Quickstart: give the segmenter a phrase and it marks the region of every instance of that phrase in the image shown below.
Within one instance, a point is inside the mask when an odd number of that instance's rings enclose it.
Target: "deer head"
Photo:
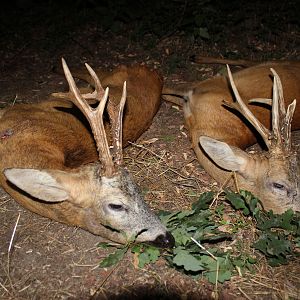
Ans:
[[[262,102],[272,105],[272,130],[267,129],[264,125],[260,123],[244,103],[241,98],[233,80],[229,67],[227,66],[230,83],[236,99],[234,103],[224,103],[225,105],[235,109],[248,120],[261,136],[268,149],[265,153],[252,155],[236,147],[231,146],[226,143],[204,136],[200,136],[200,145],[217,166],[223,169],[236,172],[239,187],[250,191],[254,194],[259,197],[263,204],[265,209],[271,209],[275,212],[280,213],[289,208],[299,211],[300,207],[299,174],[299,168],[297,158],[297,152],[292,150],[291,133],[291,123],[296,104],[296,99],[285,109],[282,85],[279,77],[275,71],[271,69],[274,77],[273,86],[273,99],[252,99],[251,102]]]
[[[39,201],[45,202],[53,212],[48,214],[54,219],[82,227],[93,233],[120,243],[125,243],[133,239],[138,242],[152,242],[157,245],[166,247],[174,245],[174,238],[167,231],[158,218],[147,206],[138,188],[126,170],[122,166],[123,161],[122,148],[122,118],[126,97],[126,82],[124,82],[122,97],[118,105],[111,104],[108,109],[111,126],[113,146],[111,154],[103,123],[103,115],[109,92],[108,88],[104,91],[96,74],[87,63],[86,66],[95,83],[95,89],[93,93],[81,94],[77,87],[68,67],[64,59],[62,59],[63,69],[69,85],[71,100],[83,113],[89,122],[95,139],[99,155],[99,162],[82,166],[77,169],[60,170],[44,169],[40,170],[11,168],[4,171],[5,175],[10,182]],[[96,108],[92,108],[85,99],[94,99],[99,103]]]

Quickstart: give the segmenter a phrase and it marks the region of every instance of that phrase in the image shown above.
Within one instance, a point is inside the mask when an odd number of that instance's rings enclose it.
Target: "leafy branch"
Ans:
[[[205,276],[211,283],[222,282],[230,279],[233,274],[244,270],[251,269],[256,260],[254,257],[245,254],[235,255],[230,251],[223,251],[220,246],[221,242],[233,240],[232,232],[223,232],[219,230],[223,224],[224,207],[222,203],[214,210],[210,210],[209,206],[215,196],[213,192],[207,192],[202,194],[192,206],[191,210],[172,212],[161,211],[159,215],[162,221],[175,238],[175,248],[162,251],[156,247],[143,244],[134,244],[133,241],[127,245],[121,247],[101,261],[100,267],[108,267],[114,265],[120,261],[129,250],[134,254],[135,266],[142,268],[147,264],[154,263],[161,257],[165,258],[171,267],[192,276]],[[234,209],[239,211],[245,216],[253,218],[257,228],[257,240],[253,243],[254,248],[264,254],[271,266],[287,263],[296,253],[294,249],[300,245],[300,215],[295,213],[291,209],[280,215],[262,210],[260,201],[248,191],[242,191],[236,193],[224,191],[225,199],[232,205]],[[208,252],[201,244],[211,245]]]

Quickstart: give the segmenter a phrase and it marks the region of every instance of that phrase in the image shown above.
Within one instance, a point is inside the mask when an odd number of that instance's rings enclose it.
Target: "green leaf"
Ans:
[[[244,214],[247,215],[249,215],[250,212],[244,200],[240,194],[235,193],[228,191],[226,191],[226,199],[230,201],[230,202],[236,210],[237,209],[242,209]]]
[[[233,266],[231,262],[228,258],[221,257],[217,257],[217,261],[211,257],[206,255],[202,257],[201,262],[203,262],[209,271],[204,272],[204,276],[212,283],[215,283],[217,279],[219,281],[218,282],[222,283],[227,280],[230,280],[232,274],[231,272],[233,268]]]
[[[144,268],[145,264],[149,263],[150,261],[147,253],[142,252],[142,254],[141,252],[138,256],[138,261],[139,261],[138,265],[140,268]]]
[[[157,248],[149,245],[143,244],[137,244],[139,245],[134,245],[131,249],[132,252],[137,254],[138,259],[139,263],[138,265],[141,269],[142,268],[147,264],[157,261],[160,256],[160,250]]]
[[[290,209],[286,211],[281,215],[281,228],[292,231],[294,228],[295,227],[291,224],[294,216],[294,213],[292,209]]]
[[[151,262],[155,262],[159,257],[160,256],[160,252],[159,249],[158,249],[154,247],[149,247],[147,250],[147,252],[149,256],[149,258]]]
[[[169,213],[171,212],[160,211],[159,214],[158,214],[161,221],[164,225],[168,227],[169,224],[175,220],[177,220],[177,216],[179,213],[180,212],[175,212]]]
[[[179,214],[178,212],[177,218],[180,220],[186,217],[193,215],[195,212],[195,210],[185,210],[181,211]]]
[[[131,251],[134,253],[138,253],[142,252],[142,250],[144,246],[143,244],[135,244],[131,247]]]
[[[125,248],[118,249],[113,253],[110,254],[100,262],[99,266],[102,267],[109,267],[115,265],[120,261],[121,261],[128,250],[128,247],[123,247]]]
[[[232,262],[234,266],[238,266],[240,269],[245,268],[249,269],[247,270],[252,270],[251,265],[255,264],[257,261],[255,257],[247,256],[240,255],[239,257],[232,259]]]
[[[240,190],[240,194],[244,199],[246,203],[247,203],[252,214],[255,216],[260,209],[257,204],[261,202],[250,192],[245,190]]]
[[[138,256],[139,260],[139,267],[142,268],[147,264],[156,262],[158,259],[160,255],[160,253],[158,249],[153,249],[155,248],[151,249],[149,249],[146,251],[142,253]]]
[[[270,211],[266,213],[257,215],[256,218],[257,222],[257,226],[260,230],[265,231],[268,229],[275,228],[281,228],[292,232],[296,232],[297,231],[297,227],[296,223],[294,219],[295,217],[295,213],[290,209],[281,214],[275,214],[271,211]]]
[[[225,208],[224,204],[220,203],[222,204],[220,204],[215,208],[215,212],[220,216],[222,216],[224,214],[224,210]]]
[[[208,192],[202,193],[199,198],[196,202],[192,204],[192,209],[196,211],[197,212],[201,210],[205,210],[209,208],[209,206],[212,201],[214,197],[214,192],[210,191]]]
[[[291,244],[289,240],[286,240],[284,236],[279,234],[276,234],[272,232],[264,232],[260,237],[253,245],[254,248],[262,252],[267,257],[268,261],[271,266],[275,266],[281,264],[285,264],[287,260],[287,256],[291,254]]]
[[[184,246],[185,245],[189,242],[190,242],[191,235],[187,230],[185,227],[182,226],[177,228],[171,232],[175,240],[175,242],[177,246],[182,245]]]
[[[189,253],[188,251],[184,250],[180,250],[175,256],[173,259],[173,263],[178,266],[182,267],[187,271],[191,271],[195,272],[199,271],[204,270],[204,268],[199,260]]]

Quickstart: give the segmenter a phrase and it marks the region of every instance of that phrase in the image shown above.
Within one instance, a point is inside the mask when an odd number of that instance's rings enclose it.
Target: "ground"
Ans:
[[[299,31],[296,25],[285,26],[275,32],[265,28],[262,35],[254,25],[250,17],[243,26],[223,29],[227,39],[222,38],[218,41],[212,38],[195,40],[184,32],[178,31],[158,38],[147,32],[136,40],[130,37],[130,29],[119,32],[99,29],[93,22],[75,28],[58,43],[47,32],[46,26],[32,27],[28,25],[15,31],[10,27],[0,42],[1,72],[0,107],[22,102],[32,102],[46,100],[50,93],[67,89],[64,78],[52,71],[64,56],[70,66],[78,67],[87,62],[94,67],[112,68],[121,64],[145,64],[157,70],[169,84],[184,81],[201,80],[213,76],[223,68],[218,65],[196,65],[189,59],[194,54],[221,57],[231,52],[244,59],[261,61],[274,58],[287,59],[299,59]],[[109,253],[96,246],[102,239],[80,229],[66,226],[34,214],[22,208],[5,191],[0,192],[0,299],[210,299],[216,298],[215,287],[202,278],[196,280],[170,268],[163,259],[143,269],[135,269],[131,252],[115,267],[105,269],[99,268],[99,261]],[[182,108],[163,102],[150,128],[132,145],[125,149],[125,164],[145,193],[146,200],[153,209],[177,210],[189,208],[191,204],[201,192],[219,188],[198,163],[190,145],[188,133],[184,127]],[[299,259],[283,267],[271,268],[258,253],[259,262],[253,274],[237,275],[228,282],[217,286],[219,299],[300,299]],[[20,216],[11,251],[8,248],[18,216]]]

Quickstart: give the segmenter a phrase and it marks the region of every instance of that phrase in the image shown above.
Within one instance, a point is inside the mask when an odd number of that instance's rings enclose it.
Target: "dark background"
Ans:
[[[108,1],[87,0],[63,1],[14,0],[3,2],[0,14],[0,31],[1,35],[0,46],[1,51],[8,50],[11,55],[3,55],[1,64],[6,64],[3,60],[10,59],[20,51],[28,46],[53,54],[70,43],[76,43],[76,39],[80,30],[88,26],[96,29],[97,34],[101,35],[107,33],[124,36],[130,42],[144,42],[144,36],[148,35],[146,47],[152,48],[162,39],[183,33],[192,43],[198,45],[204,43],[210,45],[218,44],[227,45],[229,36],[233,35],[240,39],[245,38],[251,31],[258,39],[276,42],[282,37],[282,33],[295,33],[291,39],[288,35],[285,43],[293,43],[289,47],[299,48],[299,21],[300,1],[269,1],[205,0],[192,1],[174,0],[130,1],[126,0]],[[240,56],[227,50],[223,55],[229,57]],[[283,54],[277,52],[270,58],[280,58]],[[249,41],[245,47],[251,48]],[[86,36],[87,41],[90,36]]]

